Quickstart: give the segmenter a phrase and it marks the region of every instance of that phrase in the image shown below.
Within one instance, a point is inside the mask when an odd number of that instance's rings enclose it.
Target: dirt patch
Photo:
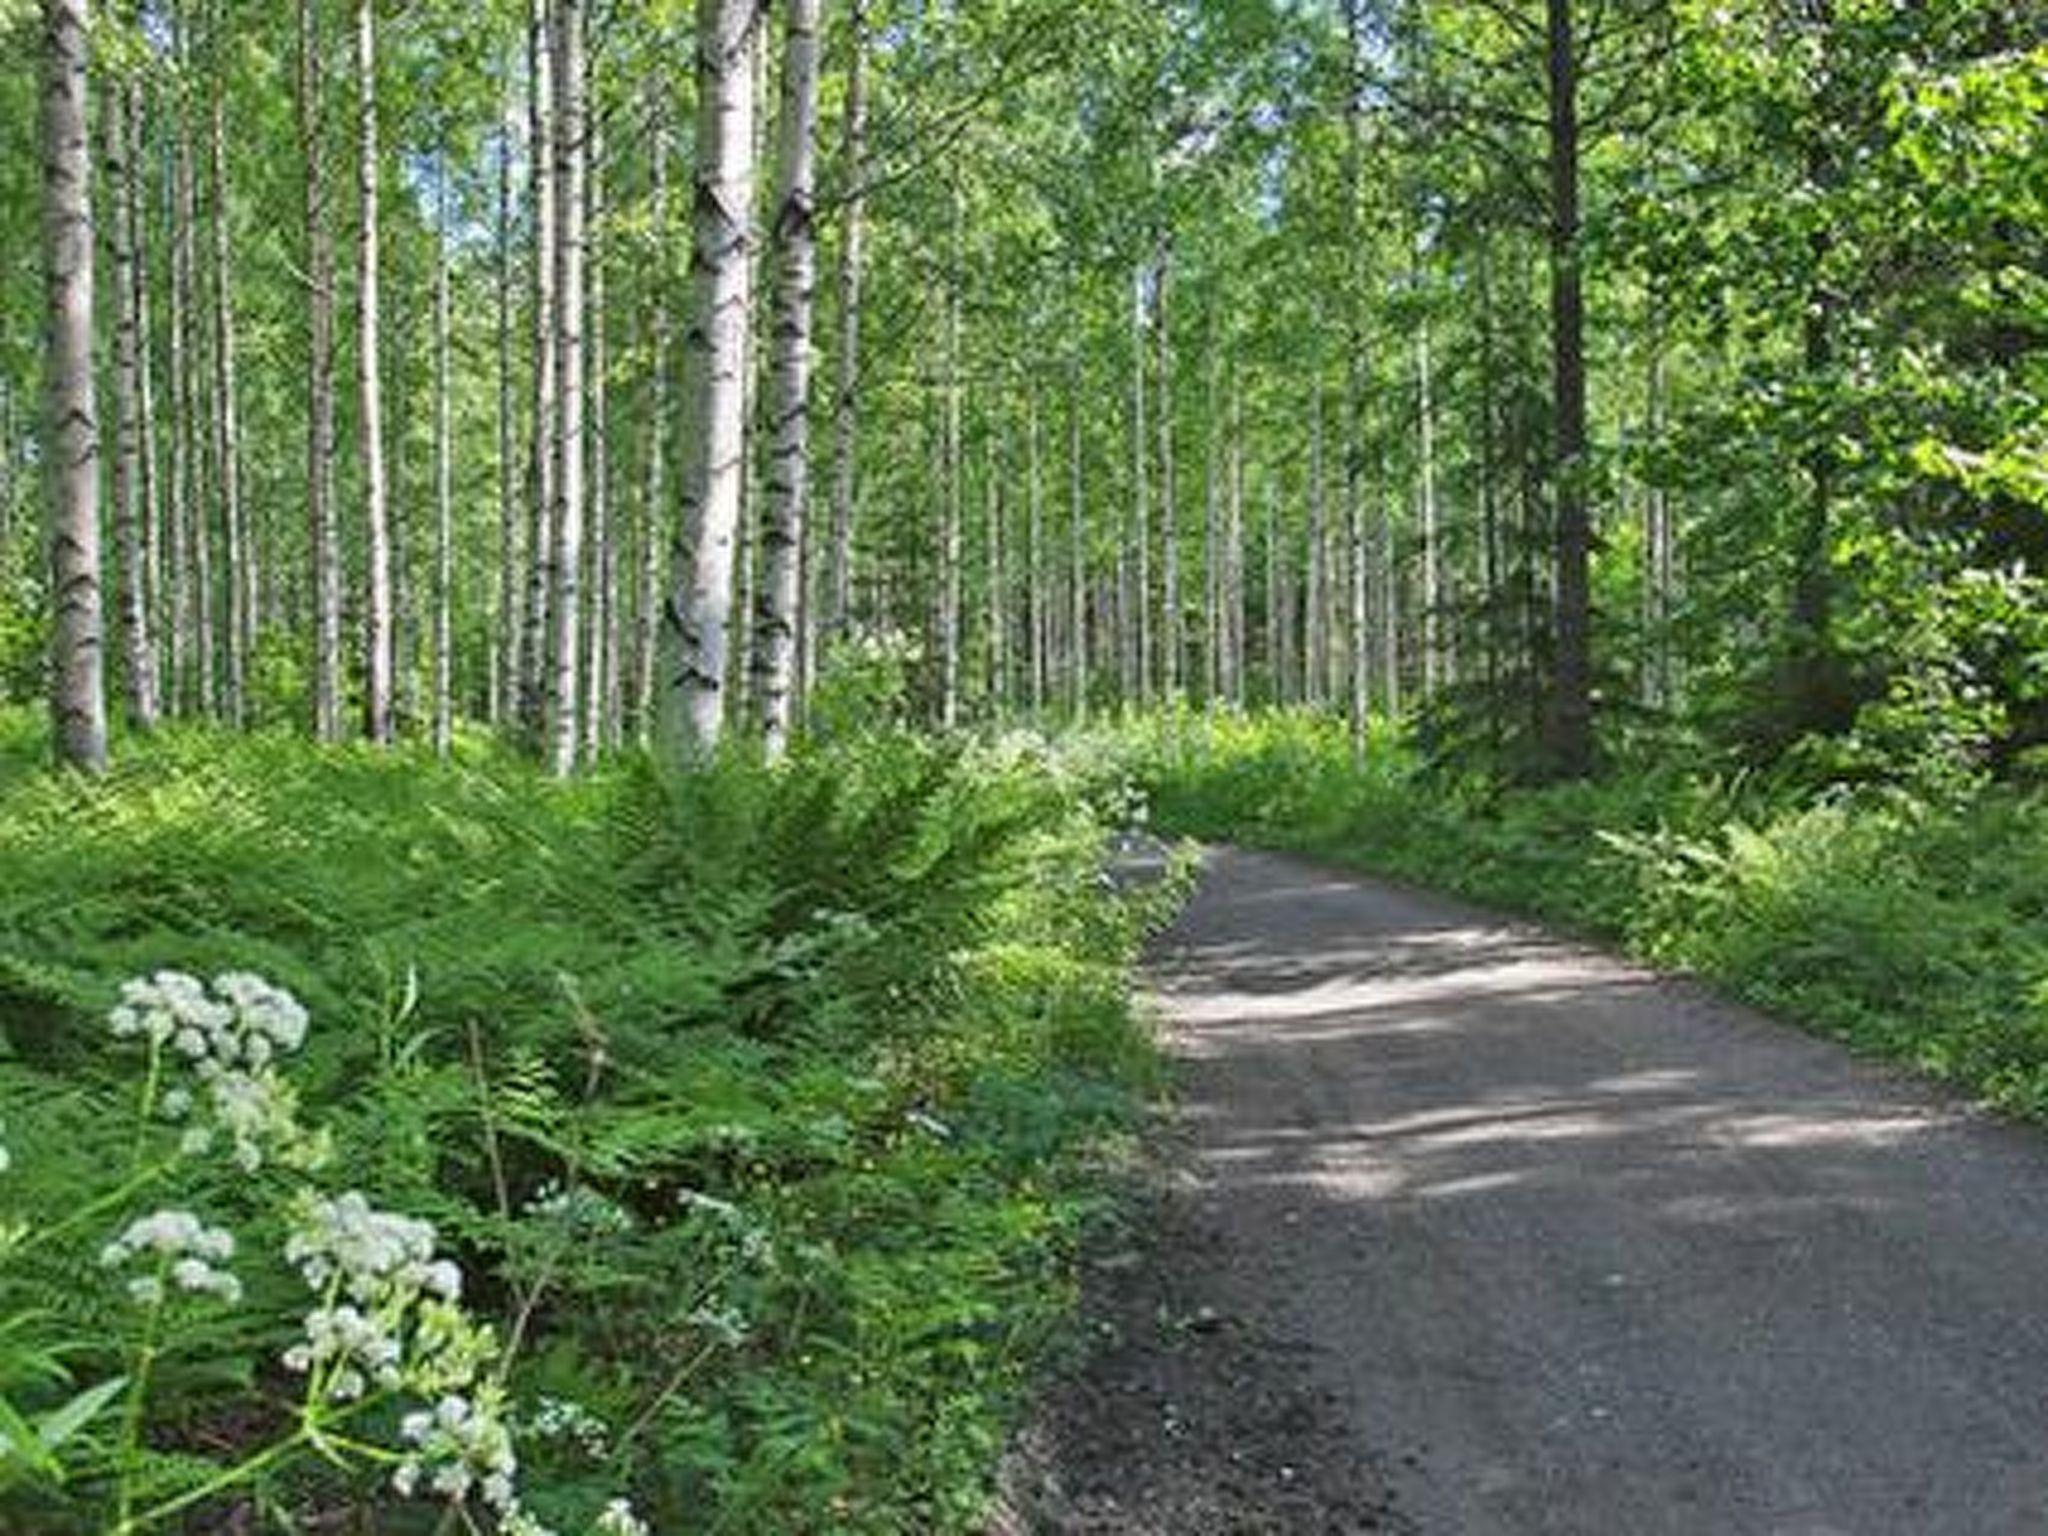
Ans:
[[[1261,1323],[1234,1312],[1215,1282],[1215,1257],[1231,1236],[1209,1213],[1199,1184],[1184,1176],[1158,1177],[1136,1203],[1125,1231],[1101,1245],[1086,1269],[1083,1315],[1089,1346],[1055,1378],[1005,1464],[1003,1506],[988,1536],[1037,1536],[1041,1533],[1115,1533],[1119,1536],[1220,1536],[1224,1533],[1288,1533],[1293,1536],[1405,1531],[1338,1398],[1314,1383],[1312,1344],[1277,1336]]]

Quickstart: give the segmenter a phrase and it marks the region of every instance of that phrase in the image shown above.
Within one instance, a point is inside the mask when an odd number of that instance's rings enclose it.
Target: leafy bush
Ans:
[[[472,742],[450,762],[179,729],[123,754],[105,784],[42,773],[35,724],[0,714],[0,1115],[14,1168],[0,1180],[0,1211],[17,1224],[64,1206],[129,1157],[121,1112],[136,1084],[97,1026],[128,976],[256,969],[291,990],[318,1022],[292,1075],[302,1109],[371,1204],[431,1223],[504,1349],[527,1508],[548,1525],[580,1530],[622,1492],[663,1532],[971,1529],[1007,1413],[1068,1304],[1071,1247],[1153,1065],[1127,1005],[1127,963],[1157,899],[1119,899],[1097,878],[1104,842],[1086,781],[1028,741],[945,747],[887,734],[803,750],[773,773],[734,759],[682,781],[635,762],[565,786]],[[179,1318],[179,1364],[158,1374],[146,1446],[173,1480],[235,1465],[290,1416],[276,1365],[303,1308],[288,1272],[261,1284],[253,1267],[234,1322]],[[49,1265],[0,1267],[0,1317],[37,1320],[0,1333],[0,1398],[42,1416],[122,1371],[119,1282],[72,1284],[110,1234],[87,1222],[47,1249]],[[413,1530],[383,1465],[343,1456],[349,1467],[267,1465],[215,1501],[207,1518],[371,1519],[379,1530]],[[43,1478],[0,1493],[0,1529],[97,1530],[119,1464],[102,1416],[79,1432],[62,1486]],[[290,1214],[253,1183],[232,1204],[244,1252],[277,1253]],[[16,1341],[59,1340],[51,1363],[5,1353]]]

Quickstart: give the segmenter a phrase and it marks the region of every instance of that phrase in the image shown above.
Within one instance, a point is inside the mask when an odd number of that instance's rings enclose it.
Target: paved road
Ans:
[[[1153,980],[1184,1066],[1182,1094],[1207,1241],[1174,1261],[1203,1267],[1202,1290],[1263,1335],[1304,1345],[1300,1367],[1342,1404],[1347,1432],[1393,1485],[1396,1511],[1423,1536],[2031,1536],[2048,1531],[2048,1137],[1977,1117],[1936,1091],[1852,1059],[1837,1048],[1609,957],[1453,903],[1277,856],[1223,850],[1156,958]]]

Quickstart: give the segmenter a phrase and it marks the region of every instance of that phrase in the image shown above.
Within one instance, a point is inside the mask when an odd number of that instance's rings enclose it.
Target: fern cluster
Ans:
[[[1129,1007],[1125,974],[1154,899],[1120,899],[1098,878],[1105,838],[1090,779],[1028,741],[949,746],[875,733],[803,751],[774,772],[736,758],[683,780],[634,761],[568,786],[474,744],[446,765],[409,753],[317,752],[288,739],[171,731],[95,787],[30,768],[33,731],[0,720],[0,1118],[12,1156],[0,1209],[58,1208],[118,1154],[103,1107],[125,1084],[97,1025],[124,978],[161,968],[260,971],[292,990],[319,1021],[296,1077],[309,1116],[331,1129],[339,1162],[372,1199],[431,1221],[471,1276],[469,1299],[507,1338],[527,1500],[539,1517],[571,1529],[622,1488],[661,1532],[966,1530],[977,1519],[1005,1416],[1068,1303],[1067,1256],[1099,1188],[1099,1150],[1126,1127],[1154,1069]],[[277,1409],[269,1368],[288,1324],[285,1297],[255,1294],[190,1377],[167,1384],[178,1410],[151,1434],[158,1455],[214,1463],[259,1434]],[[215,1518],[330,1519],[355,1506],[386,1531],[409,1529],[377,1476],[335,1468],[265,1480]],[[62,1319],[62,1337],[89,1341],[113,1295],[68,1282],[62,1263],[0,1278],[0,1314]],[[0,1528],[90,1529],[90,1467],[70,1484],[20,1484],[0,1497]],[[56,1361],[17,1358],[0,1335],[0,1393],[48,1402],[105,1363],[88,1344]]]

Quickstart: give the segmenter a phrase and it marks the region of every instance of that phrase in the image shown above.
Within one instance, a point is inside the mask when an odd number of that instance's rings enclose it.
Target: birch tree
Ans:
[[[800,594],[809,497],[809,429],[812,314],[816,276],[814,223],[819,62],[819,0],[786,0],[782,92],[776,150],[777,166],[770,239],[774,289],[771,325],[770,462],[763,539],[764,565],[758,600],[755,698],[766,752],[771,761],[785,753],[793,725]]]
[[[393,695],[396,651],[393,611],[391,530],[385,453],[381,372],[378,128],[374,0],[356,0],[359,141],[358,154],[359,239],[358,244],[358,396],[366,543],[364,720],[366,736],[376,745],[389,745],[394,738]]]
[[[722,739],[735,558],[746,469],[745,370],[752,301],[754,156],[756,106],[754,53],[761,40],[764,13],[760,0],[697,0],[696,69],[698,91],[691,311],[685,338],[683,402],[686,426],[680,470],[682,511],[671,591],[665,605],[662,733],[671,755],[687,763],[704,761]]]
[[[830,633],[842,638],[851,623],[854,532],[858,468],[860,358],[865,244],[867,153],[867,0],[848,0],[848,54],[840,173],[849,187],[842,209],[838,278],[838,325],[833,406],[833,499],[828,584]]]
[[[143,499],[145,424],[142,410],[143,374],[140,352],[139,281],[137,273],[138,205],[132,181],[137,173],[129,98],[140,87],[130,83],[117,85],[103,97],[103,140],[107,193],[112,205],[110,251],[113,263],[116,440],[112,492],[114,526],[119,552],[117,601],[120,612],[127,709],[130,722],[144,731],[155,726],[158,708],[155,654],[150,624]]]
[[[554,544],[550,622],[552,632],[546,724],[550,764],[556,776],[567,776],[576,766],[579,743],[579,630],[585,506],[585,194],[586,166],[584,0],[553,0],[554,171],[555,275],[554,360],[557,420],[553,484]]]
[[[88,0],[43,0],[41,51],[42,242],[45,289],[44,450],[53,608],[50,703],[58,761],[92,774],[105,770],[107,758],[100,540],[98,518],[100,442],[93,384],[94,262],[88,91]]]
[[[298,0],[300,133],[304,168],[304,218],[308,278],[307,501],[314,602],[314,654],[313,721],[316,737],[325,743],[338,739],[341,731],[342,657],[341,634],[342,571],[335,489],[336,409],[334,374],[335,259],[328,193],[321,34],[317,0]]]

